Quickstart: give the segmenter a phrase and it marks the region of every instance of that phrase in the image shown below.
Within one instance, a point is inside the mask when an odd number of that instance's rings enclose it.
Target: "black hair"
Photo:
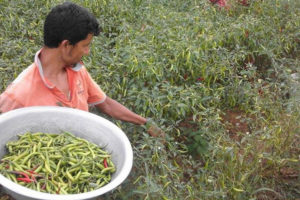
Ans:
[[[73,3],[69,2],[65,2],[65,3],[55,6],[50,12],[47,16],[44,25],[44,45],[51,48],[55,48],[59,46],[60,43],[64,40],[69,40],[70,44],[74,45],[78,42],[85,39],[89,33],[95,36],[99,35],[100,29],[99,24],[94,16],[86,9]]]

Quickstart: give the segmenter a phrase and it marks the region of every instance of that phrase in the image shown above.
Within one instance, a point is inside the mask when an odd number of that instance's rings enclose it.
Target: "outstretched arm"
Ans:
[[[105,101],[102,103],[96,105],[99,110],[100,108],[100,111],[116,119],[124,121],[133,123],[138,125],[142,125],[146,123],[147,119],[131,111],[127,108],[118,102],[114,100],[109,97],[106,97]]]
[[[139,125],[146,125],[147,131],[151,136],[155,137],[160,136],[160,137],[164,137],[165,133],[151,120],[147,120],[147,119],[131,111],[127,108],[121,104],[114,100],[108,97],[106,97],[105,101],[95,106],[102,112],[116,119],[124,121],[133,123]]]

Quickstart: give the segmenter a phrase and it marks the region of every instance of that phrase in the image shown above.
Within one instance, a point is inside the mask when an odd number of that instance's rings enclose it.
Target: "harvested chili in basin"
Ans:
[[[66,132],[59,134],[39,133],[27,133],[23,135],[19,135],[19,140],[8,142],[6,145],[8,152],[1,160],[0,168],[1,174],[13,181],[24,186],[41,192],[45,192],[53,194],[75,194],[82,193],[98,189],[106,184],[110,182],[112,173],[115,172],[115,167],[111,159],[110,154],[98,146],[84,139],[77,137],[70,133]]]

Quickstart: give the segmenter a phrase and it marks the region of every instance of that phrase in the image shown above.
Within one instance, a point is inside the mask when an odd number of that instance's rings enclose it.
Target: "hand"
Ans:
[[[163,130],[160,129],[152,119],[148,118],[145,125],[146,125],[147,131],[150,135],[154,137],[158,137],[165,138],[165,134]]]

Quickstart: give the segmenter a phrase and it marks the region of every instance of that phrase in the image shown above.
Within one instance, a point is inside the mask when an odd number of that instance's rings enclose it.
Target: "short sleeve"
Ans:
[[[91,106],[96,105],[101,103],[105,101],[106,97],[106,95],[99,86],[92,78],[89,73],[85,70],[86,74],[85,73],[85,78],[87,86],[88,96],[88,101],[87,99],[89,106]]]
[[[5,92],[0,95],[0,111],[1,113],[8,112],[8,111],[23,107],[23,105],[15,100]]]

